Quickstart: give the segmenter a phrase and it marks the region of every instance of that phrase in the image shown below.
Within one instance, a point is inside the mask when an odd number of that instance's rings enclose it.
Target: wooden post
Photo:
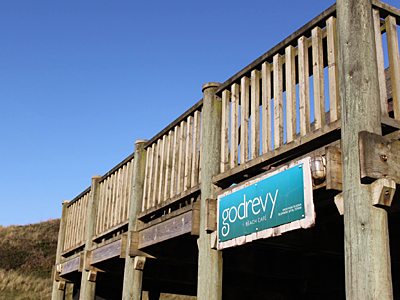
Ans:
[[[57,246],[56,259],[55,263],[56,265],[61,263],[61,254],[63,250],[64,246],[66,227],[67,221],[67,217],[68,205],[70,201],[63,201],[62,204],[62,211],[60,223],[58,239]],[[58,287],[58,281],[56,280],[56,276],[54,276],[52,295],[52,300],[63,300],[64,298],[64,290],[59,290]]]
[[[201,189],[200,222],[199,252],[198,269],[198,285],[197,296],[199,300],[213,300],[222,299],[222,252],[212,249],[211,233],[206,232],[206,199],[213,199],[214,195],[214,187],[211,181],[212,177],[220,171],[221,127],[222,104],[220,99],[216,97],[215,92],[220,83],[212,83],[203,84],[203,112],[202,151],[201,174]]]
[[[144,183],[146,163],[146,152],[143,145],[148,141],[146,140],[137,140],[135,143],[135,152],[134,161],[132,190],[130,202],[129,222],[128,229],[128,244],[126,248],[127,253],[126,253],[124,277],[122,300],[141,300],[142,288],[143,270],[135,268],[135,258],[130,256],[129,252],[131,241],[131,233],[137,230],[137,215],[141,212],[142,204]]]
[[[359,131],[367,131],[377,134],[381,134],[381,121],[380,98],[377,73],[377,66],[371,0],[337,0],[339,80],[340,85],[342,154],[345,246],[346,292],[346,299],[393,299],[388,233],[387,212],[381,208],[373,206],[371,185],[361,183],[360,169],[359,136]]]
[[[86,257],[92,248],[92,239],[95,234],[97,217],[97,213],[99,194],[99,182],[102,176],[98,175],[94,175],[92,178],[91,193],[88,206],[87,215],[86,233],[85,248],[84,261],[88,260]],[[95,296],[96,282],[92,280],[91,276],[94,270],[88,270],[84,268],[82,272],[80,295],[79,299],[84,300],[94,300]]]

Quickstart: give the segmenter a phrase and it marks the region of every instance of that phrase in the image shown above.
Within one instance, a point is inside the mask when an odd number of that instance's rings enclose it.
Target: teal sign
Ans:
[[[222,242],[259,231],[305,218],[304,195],[303,163],[267,178],[222,197],[218,198],[218,231],[219,241]]]

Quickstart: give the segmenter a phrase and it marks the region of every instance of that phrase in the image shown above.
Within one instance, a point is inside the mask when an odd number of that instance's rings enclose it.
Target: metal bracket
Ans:
[[[134,259],[134,269],[139,270],[143,270],[144,268],[145,263],[146,261],[146,257],[144,256],[136,256]]]

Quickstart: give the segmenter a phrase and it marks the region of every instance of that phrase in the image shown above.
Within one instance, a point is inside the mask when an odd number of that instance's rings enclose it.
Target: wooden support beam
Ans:
[[[64,250],[65,237],[67,221],[67,215],[68,205],[70,201],[63,201],[62,204],[62,211],[60,225],[58,238],[57,245],[56,260],[55,262],[56,266],[60,266],[61,261],[61,255],[63,248]],[[64,298],[64,290],[59,291],[57,281],[59,281],[58,277],[61,273],[62,269],[59,269],[54,272],[56,278],[53,279],[52,300],[63,300]]]
[[[87,213],[86,222],[85,245],[85,249],[83,263],[84,267],[82,271],[81,285],[80,294],[80,299],[85,300],[90,300],[94,299],[95,295],[96,284],[94,280],[97,277],[92,275],[92,270],[87,270],[85,267],[86,262],[90,259],[91,251],[93,246],[92,239],[96,233],[96,229],[97,215],[99,199],[99,183],[102,176],[96,175],[92,177],[91,191]]]
[[[368,131],[377,135],[381,135],[381,110],[374,27],[371,0],[337,0],[338,53],[341,113],[341,125],[343,181],[343,196],[345,248],[346,299],[377,299],[386,300],[393,299],[393,294],[388,227],[388,216],[385,210],[372,205],[375,196],[372,192],[370,186],[362,184],[360,170],[359,132]]]
[[[376,134],[364,131],[359,133],[360,168],[362,179],[366,179],[393,178],[400,185],[400,141],[396,139],[392,139]]]
[[[327,172],[326,177],[326,190],[333,190],[342,191],[342,165],[341,150],[336,147],[329,146],[325,148],[326,152],[325,151],[326,168]]]
[[[137,231],[138,221],[138,215],[141,211],[144,191],[144,183],[146,164],[146,152],[144,147],[147,140],[137,140],[135,143],[135,156],[132,179],[132,189],[130,201],[129,222],[127,235],[130,237],[127,241],[125,259],[125,263],[123,284],[122,299],[125,300],[141,300],[142,289],[143,271],[135,268],[135,258],[131,256],[130,251],[132,240],[132,232]]]
[[[215,95],[219,83],[208,83],[202,86],[203,96],[203,114],[202,149],[203,153],[201,167],[201,189],[200,226],[199,249],[198,274],[197,295],[198,299],[211,299],[215,300],[222,299],[222,272],[223,268],[222,261],[222,252],[212,249],[212,235],[206,231],[206,199],[215,199],[216,188],[212,185],[212,177],[220,172],[221,148],[221,129],[222,107],[221,99]],[[249,142],[242,134],[241,139],[241,144]],[[241,159],[241,164],[248,160],[248,156],[241,154],[244,160]],[[243,100],[247,97],[242,97],[242,106]],[[242,123],[241,126],[247,125]]]
[[[88,267],[85,266],[85,269],[89,270],[91,265],[110,259],[114,257],[121,257],[122,253],[126,252],[126,248],[123,248],[122,237],[117,240],[95,249],[91,251],[91,255],[85,255],[90,257],[90,262]]]
[[[76,257],[71,259],[64,262],[63,262],[62,266],[62,270],[60,274],[62,276],[79,270],[80,263],[81,257],[79,256]]]
[[[139,250],[139,232],[137,231],[131,231],[130,234],[130,239],[129,243],[130,247],[128,250],[129,251],[127,254],[134,257],[136,256],[140,256],[154,259],[157,258],[143,251]]]
[[[205,206],[206,211],[205,213],[206,217],[205,224],[206,228],[205,228],[207,232],[212,232],[217,230],[217,200],[213,199],[206,199],[206,208]]]

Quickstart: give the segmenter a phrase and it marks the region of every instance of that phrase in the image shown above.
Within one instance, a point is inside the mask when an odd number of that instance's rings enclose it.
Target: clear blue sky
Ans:
[[[92,175],[102,175],[133,152],[135,139],[150,139],[202,97],[201,86],[210,81],[223,82],[334,3],[330,0],[308,1],[163,1],[103,0],[89,1],[1,0],[0,5],[0,167],[0,225],[33,223],[60,217],[62,200],[71,200],[90,185]]]

